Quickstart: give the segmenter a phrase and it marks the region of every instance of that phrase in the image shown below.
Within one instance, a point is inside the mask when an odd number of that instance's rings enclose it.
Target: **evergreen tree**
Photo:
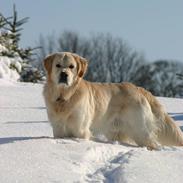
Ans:
[[[23,24],[27,23],[27,22],[29,18],[30,17],[26,17],[22,19],[18,20],[18,12],[17,14],[15,3],[13,6],[13,13],[12,17],[6,18],[2,15],[0,16],[2,16],[4,21],[7,25],[5,28],[6,30],[10,31],[11,35],[12,42],[13,48],[11,48],[15,51],[19,51],[19,43],[21,35],[21,31],[23,30],[22,25],[23,27]]]
[[[5,17],[1,12],[0,15],[0,56],[8,57],[9,59],[10,57],[14,60],[11,60],[11,64],[7,64],[9,68],[18,72],[20,76],[20,80],[23,81],[36,82],[42,79],[43,73],[42,75],[42,71],[40,71],[32,65],[33,57],[34,53],[33,51],[39,48],[33,48],[29,47],[25,49],[21,48],[19,45],[22,33],[23,27],[24,24],[27,23],[29,18],[27,17],[20,19],[19,20],[18,15],[15,4],[14,6],[13,4],[13,15],[10,17]],[[7,60],[6,58],[3,59]]]

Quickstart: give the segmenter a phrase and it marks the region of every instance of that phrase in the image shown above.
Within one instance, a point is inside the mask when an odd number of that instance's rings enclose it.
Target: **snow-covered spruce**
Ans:
[[[4,55],[8,55],[8,48],[7,50],[4,46],[0,45],[0,78],[3,79],[14,81],[35,82],[33,83],[38,82],[44,80],[43,73],[43,71],[38,69],[27,62],[29,61],[24,60],[20,57],[18,53],[13,53],[13,55],[9,56],[2,56]]]
[[[13,43],[13,38],[12,38],[14,34],[10,31],[4,30],[0,30],[0,78],[2,78],[8,80],[15,81],[34,82],[38,82],[44,80],[43,75],[44,75],[42,70],[40,70],[34,66],[33,65],[31,61],[32,59],[32,48],[25,49],[19,48],[17,43]]]
[[[0,56],[0,78],[3,78],[4,79],[16,81],[20,79],[20,73],[22,69],[22,64],[21,66],[22,61],[20,57],[12,58],[5,56]]]

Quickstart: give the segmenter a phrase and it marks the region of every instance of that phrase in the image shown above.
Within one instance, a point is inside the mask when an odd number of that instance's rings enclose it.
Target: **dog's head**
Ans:
[[[72,85],[73,85],[73,83],[77,81],[84,76],[85,72],[86,72],[88,63],[86,59],[82,57],[79,56],[79,55],[68,52],[57,52],[59,53],[55,53],[48,56],[44,59],[44,66],[46,70],[47,74],[47,79],[57,85],[68,87]]]

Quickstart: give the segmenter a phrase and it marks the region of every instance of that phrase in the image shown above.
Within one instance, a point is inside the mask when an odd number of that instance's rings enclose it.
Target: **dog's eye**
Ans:
[[[72,69],[74,68],[74,65],[70,65],[69,68]]]
[[[57,69],[58,68],[61,68],[61,65],[60,64],[56,64]]]

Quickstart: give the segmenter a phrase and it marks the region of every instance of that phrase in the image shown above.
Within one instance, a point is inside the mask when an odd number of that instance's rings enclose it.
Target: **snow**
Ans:
[[[11,81],[16,81],[20,79],[20,75],[19,74],[22,70],[22,63],[23,61],[18,54],[19,53],[14,53],[14,57],[2,56],[1,57],[1,53],[5,52],[8,53],[10,52],[6,47],[0,44],[0,79],[5,79]],[[8,30],[7,33],[9,33]],[[1,31],[0,33],[1,35]]]
[[[0,52],[4,52],[8,51],[7,48],[0,44]],[[0,31],[0,35],[1,37],[1,33]]]
[[[11,82],[0,78],[0,182],[7,183],[17,182],[20,183],[41,183],[62,182],[66,183],[79,182],[96,182],[119,183],[135,183],[139,182],[148,183],[183,183],[183,147],[164,147],[159,151],[149,151],[145,148],[141,148],[124,144],[121,145],[116,142],[112,143],[99,141],[89,141],[81,139],[52,139],[52,130],[47,120],[46,110],[42,95],[42,84],[21,83]],[[158,98],[168,111],[174,118],[178,124],[183,125],[183,99]]]
[[[0,78],[3,79],[14,81],[17,81],[20,77],[20,76],[18,72],[22,71],[21,70],[21,68],[20,59],[16,58],[10,58],[6,56],[0,56]],[[16,68],[17,69],[11,69],[12,66]]]

